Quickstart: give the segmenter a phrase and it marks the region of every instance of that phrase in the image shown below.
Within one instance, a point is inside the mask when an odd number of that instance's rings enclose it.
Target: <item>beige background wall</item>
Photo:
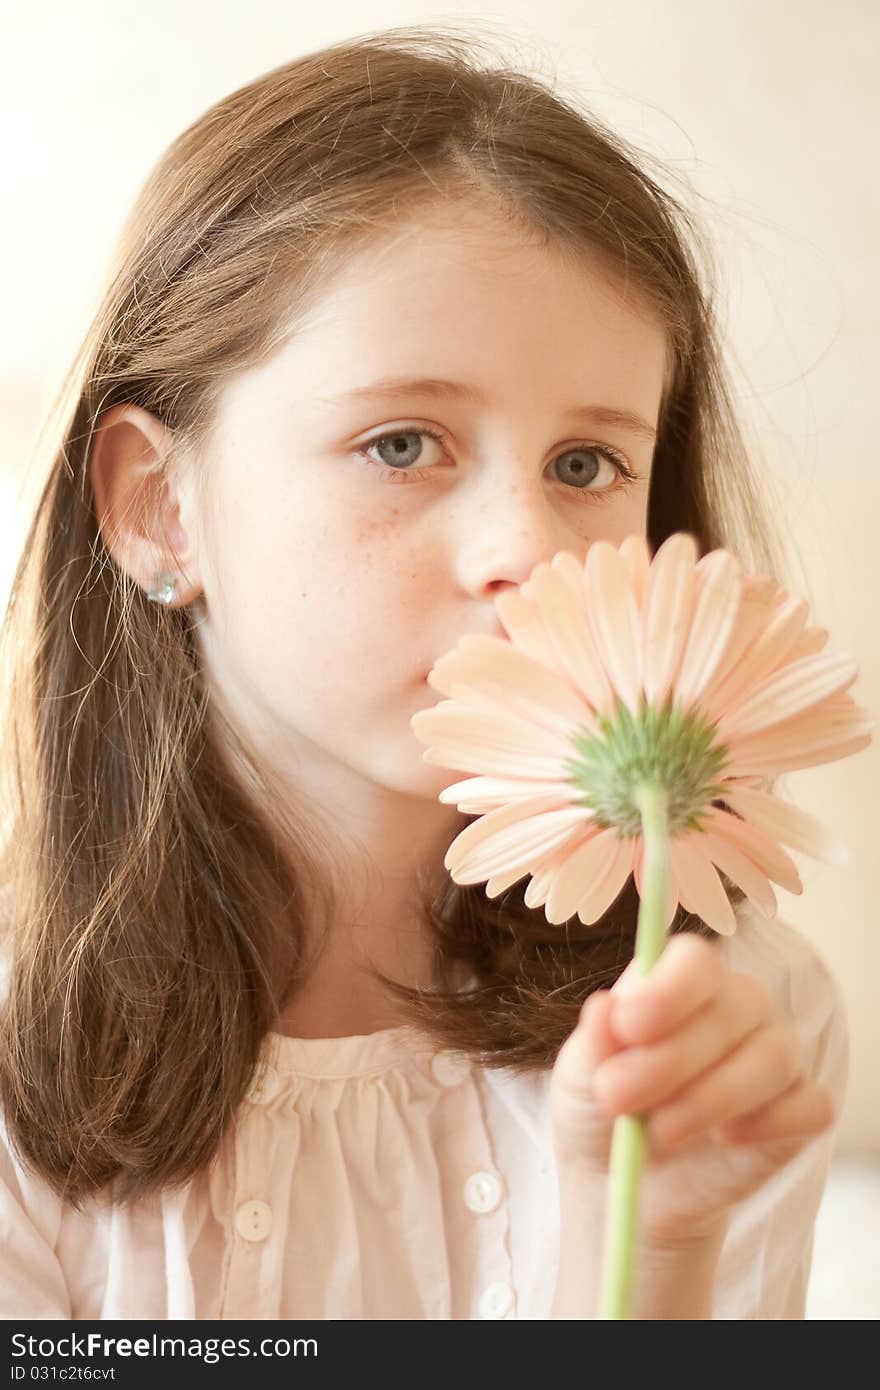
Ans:
[[[799,585],[839,647],[856,653],[863,673],[853,693],[876,713],[880,710],[877,604],[880,497],[877,438],[880,198],[872,169],[878,134],[877,67],[880,9],[873,0],[850,0],[831,8],[815,0],[627,0],[432,8],[405,2],[330,0],[320,8],[320,22],[296,6],[276,0],[151,0],[150,6],[83,0],[73,7],[51,0],[17,12],[6,28],[2,76],[5,216],[0,223],[4,331],[0,345],[0,601],[5,599],[26,510],[17,500],[44,409],[88,315],[113,237],[149,166],[170,140],[214,100],[262,71],[329,41],[389,24],[457,19],[499,37],[508,52],[576,90],[625,136],[660,156],[692,189],[692,206],[711,228],[721,266],[729,349],[740,373],[741,407],[755,435],[784,530],[805,562]],[[880,752],[877,745],[849,760],[792,775],[789,792],[808,810],[838,824],[851,846],[851,865],[832,869],[799,856],[806,892],[799,899],[780,892],[781,913],[810,936],[843,985],[852,1029],[852,1079],[839,1139],[840,1153],[880,1152],[876,1062],[880,1051],[880,935],[869,875],[875,866]]]

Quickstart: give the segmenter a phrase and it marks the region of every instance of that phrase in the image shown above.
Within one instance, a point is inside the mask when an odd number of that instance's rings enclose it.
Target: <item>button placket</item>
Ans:
[[[478,1127],[484,1137],[483,1152],[471,1150],[470,1157],[474,1167],[462,1184],[461,1193],[464,1206],[474,1213],[477,1262],[475,1269],[475,1315],[482,1319],[515,1318],[516,1292],[512,1277],[510,1238],[510,1216],[509,1193],[506,1182],[495,1161],[492,1134],[488,1121],[486,1089],[481,1085],[473,1087],[473,1098],[478,1114]]]
[[[273,1218],[270,1206],[262,1199],[249,1199],[239,1205],[235,1212],[235,1227],[239,1235],[249,1242],[257,1242],[265,1240],[271,1231]]]
[[[478,1310],[481,1319],[504,1319],[512,1309],[515,1301],[515,1292],[511,1285],[504,1281],[494,1281],[485,1288],[479,1299]]]
[[[488,1213],[493,1211],[499,1206],[503,1194],[501,1181],[495,1174],[487,1170],[479,1170],[470,1175],[464,1185],[464,1200],[469,1209],[478,1213]]]
[[[483,1102],[476,1089],[473,1099],[479,1114],[480,1127],[486,1136],[486,1151],[484,1163],[469,1174],[462,1187],[462,1199],[468,1209],[487,1219],[489,1228],[482,1230],[481,1240],[488,1240],[487,1253],[498,1237],[505,1258],[500,1266],[497,1258],[490,1258],[481,1274],[484,1279],[489,1272],[510,1272],[509,1225],[509,1212],[501,1206],[505,1194],[503,1180],[494,1168]],[[485,1285],[477,1300],[477,1313],[480,1318],[505,1318],[511,1316],[517,1295],[511,1282],[495,1278]],[[471,1072],[472,1064],[469,1056],[453,1049],[441,1049],[431,1056],[430,1067],[433,1078],[445,1087],[452,1088],[462,1083]]]
[[[226,1191],[228,1255],[224,1267],[220,1315],[224,1320],[277,1318],[285,1250],[284,1227],[288,1207],[273,1176],[280,1165],[295,1165],[299,1150],[300,1129],[297,1111],[288,1112],[288,1103],[302,1094],[296,1078],[261,1050],[243,1097],[241,1122],[237,1124]],[[278,1114],[283,1105],[285,1116]]]
[[[487,1215],[497,1211],[501,1204],[503,1193],[502,1182],[496,1174],[485,1168],[471,1174],[464,1184],[463,1193],[465,1203],[469,1209],[482,1215]],[[515,1292],[511,1284],[504,1280],[493,1280],[483,1289],[478,1301],[478,1314],[481,1319],[501,1319],[507,1317],[515,1302]]]

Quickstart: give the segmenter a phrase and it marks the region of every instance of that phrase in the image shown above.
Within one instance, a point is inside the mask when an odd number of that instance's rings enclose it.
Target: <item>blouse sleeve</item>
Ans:
[[[815,1221],[826,1183],[836,1135],[833,1127],[804,1146],[794,1159],[777,1171],[772,1178],[734,1209],[719,1264],[713,1315],[716,1319],[803,1320],[811,1265]],[[839,987],[824,962],[805,937],[780,919],[765,920],[748,908],[734,936],[722,939],[731,968],[758,976],[769,988],[779,1013],[795,1022],[805,1048],[807,1074],[828,1089],[839,1120],[848,1078],[849,1046],[845,1011]]]

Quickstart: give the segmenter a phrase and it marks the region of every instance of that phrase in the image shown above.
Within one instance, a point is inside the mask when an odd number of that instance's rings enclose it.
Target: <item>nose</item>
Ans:
[[[469,522],[467,532],[459,547],[460,586],[475,599],[494,600],[498,595],[524,583],[539,563],[549,561],[559,550],[566,549],[582,557],[585,553],[585,541],[573,538],[570,528],[563,528],[558,512],[539,482],[534,485],[522,483],[509,489],[500,497],[497,492]]]

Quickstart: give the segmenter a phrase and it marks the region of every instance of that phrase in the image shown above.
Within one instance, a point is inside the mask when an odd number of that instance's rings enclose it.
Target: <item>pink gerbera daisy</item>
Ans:
[[[858,674],[854,659],[824,651],[829,632],[807,624],[807,601],[790,597],[770,577],[745,575],[734,555],[720,548],[700,558],[693,536],[676,532],[651,557],[645,538],[631,535],[618,547],[601,540],[591,545],[583,564],[565,550],[537,566],[524,584],[494,600],[507,638],[468,634],[433,666],[428,683],[449,698],[413,716],[410,727],[427,748],[423,761],[476,774],[445,788],[439,799],[478,817],[451,842],[444,863],[457,884],[485,882],[492,898],[528,874],[525,902],[559,925],[574,915],[593,924],[616,898],[632,872],[641,896],[644,853],[639,791],[646,783],[664,788],[668,842],[665,927],[669,927],[679,902],[722,935],[734,932],[737,923],[717,870],[727,874],[767,918],[778,908],[771,880],[794,894],[803,891],[799,873],[783,845],[833,863],[845,862],[846,850],[813,817],[760,787],[777,774],[842,758],[869,744],[874,721],[846,692]]]

